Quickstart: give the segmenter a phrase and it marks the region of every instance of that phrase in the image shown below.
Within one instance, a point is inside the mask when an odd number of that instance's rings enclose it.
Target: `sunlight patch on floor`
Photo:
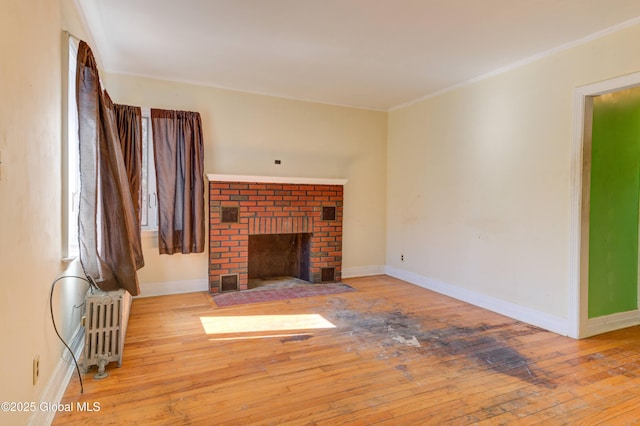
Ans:
[[[254,333],[259,332],[270,332],[296,330],[323,329],[335,328],[336,326],[318,314],[293,314],[289,315],[258,315],[236,316],[214,316],[210,317],[202,316],[200,320],[206,334]]]
[[[210,341],[230,341],[239,340],[262,339],[280,339],[284,341],[289,340],[306,340],[306,338],[312,337],[311,333],[288,333],[284,334],[270,334],[248,335],[245,334],[228,337],[215,337],[207,339]]]

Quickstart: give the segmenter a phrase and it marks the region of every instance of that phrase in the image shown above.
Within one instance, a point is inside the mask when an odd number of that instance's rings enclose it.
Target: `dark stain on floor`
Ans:
[[[301,335],[297,335],[287,336],[279,340],[283,343],[297,341],[304,341],[309,339],[312,338],[312,335],[306,334],[299,334]]]
[[[369,339],[373,333],[384,349],[394,348],[390,355],[387,350],[382,358],[390,358],[398,356],[398,350],[412,350],[427,355],[433,355],[454,360],[462,357],[473,362],[476,368],[488,368],[498,373],[511,376],[535,385],[554,389],[557,385],[547,378],[548,374],[535,366],[535,363],[509,344],[509,340],[515,337],[543,332],[545,330],[514,320],[500,324],[480,324],[474,327],[463,327],[444,323],[442,328],[425,330],[419,319],[399,310],[387,312],[370,312],[364,313],[347,309],[338,308],[332,312],[335,321],[341,326],[347,327],[353,335],[363,339]],[[438,324],[438,320],[426,318],[427,322]],[[396,368],[406,373],[406,366]]]

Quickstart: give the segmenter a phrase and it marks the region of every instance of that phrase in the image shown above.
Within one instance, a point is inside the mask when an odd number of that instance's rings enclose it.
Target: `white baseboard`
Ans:
[[[581,338],[588,337],[628,327],[635,326],[640,324],[640,310],[635,310],[613,314],[595,318],[588,319],[585,326],[580,335]]]
[[[69,353],[65,349],[40,397],[39,404],[45,402],[49,404],[56,404],[60,402],[66,390],[70,380],[76,369],[75,365]],[[52,423],[56,413],[52,410],[35,410],[26,424],[36,426],[49,425]],[[84,328],[79,326],[68,344],[77,360],[79,360],[84,346]]]
[[[564,318],[559,317],[483,294],[435,280],[415,273],[395,268],[390,266],[385,266],[385,273],[390,276],[406,281],[410,283],[448,296],[521,321],[534,325],[561,335],[569,335],[568,330],[568,320]]]
[[[208,278],[204,278],[200,279],[160,282],[140,283],[140,294],[135,298],[166,295],[195,292],[208,291]]]
[[[209,285],[207,278],[188,280],[140,283],[140,293],[136,298],[157,296],[204,291],[209,291]],[[349,278],[376,275],[380,275],[385,273],[385,267],[382,265],[372,265],[360,267],[343,268],[342,273],[342,278]]]
[[[368,265],[366,266],[343,268],[342,271],[342,278],[351,278],[367,276],[380,275],[385,273],[385,265]]]

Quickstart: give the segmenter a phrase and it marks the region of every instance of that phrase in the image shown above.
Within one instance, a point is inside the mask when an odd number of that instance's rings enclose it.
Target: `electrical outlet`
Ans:
[[[39,364],[40,366],[40,362],[39,355],[36,355],[33,359],[33,369],[32,373],[33,377],[33,385],[35,385],[36,384],[39,377],[40,369]]]
[[[401,258],[401,262],[404,262],[404,256],[402,253],[400,257]]]

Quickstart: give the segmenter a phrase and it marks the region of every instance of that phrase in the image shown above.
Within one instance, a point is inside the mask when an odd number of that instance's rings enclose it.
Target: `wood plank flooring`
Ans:
[[[205,292],[139,299],[133,301],[122,366],[108,365],[109,378],[94,381],[91,369],[85,376],[85,394],[80,394],[78,378],[73,377],[61,403],[72,405],[73,411],[57,413],[54,425],[288,425],[376,424],[389,425],[609,424],[620,425],[640,423],[640,326],[577,341],[566,338],[385,276],[378,276],[345,280],[356,292],[219,308]],[[76,403],[99,403],[99,411],[79,411]]]

